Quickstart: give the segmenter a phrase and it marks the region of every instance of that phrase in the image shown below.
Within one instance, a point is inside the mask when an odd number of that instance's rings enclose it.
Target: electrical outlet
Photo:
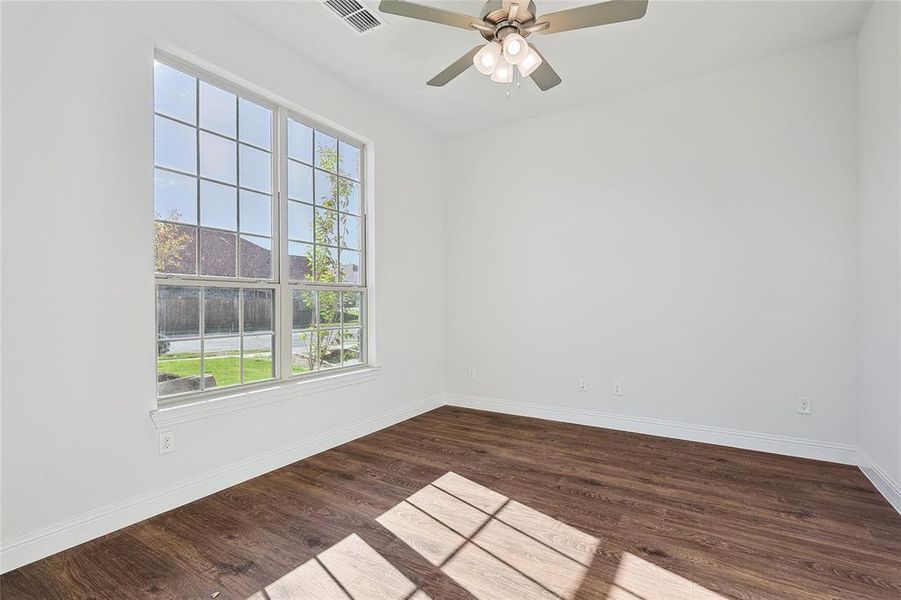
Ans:
[[[173,431],[165,431],[159,433],[159,454],[163,454],[173,452],[175,448],[175,440]]]
[[[812,414],[812,398],[808,397],[798,397],[798,406],[797,410],[799,414],[808,415]]]
[[[579,392],[587,392],[589,388],[588,387],[588,383],[587,379],[583,378],[578,380],[578,386]]]
[[[624,386],[622,380],[615,380],[613,383],[613,388],[612,392],[614,396],[624,396]]]
[[[477,378],[477,373],[475,368],[473,367],[469,367],[468,372],[468,379],[471,381],[475,381]]]

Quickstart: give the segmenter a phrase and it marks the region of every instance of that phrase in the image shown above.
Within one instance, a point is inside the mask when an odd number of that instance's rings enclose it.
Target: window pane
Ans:
[[[197,174],[196,147],[196,129],[160,116],[156,116],[154,127],[154,162],[155,166],[165,167],[193,174]]]
[[[202,229],[200,243],[201,258],[200,267],[201,275],[234,277],[236,270],[236,234]]]
[[[219,88],[205,82],[201,81],[199,89],[200,95],[200,126],[204,128],[232,138],[236,138],[236,96]]]
[[[167,171],[155,169],[154,186],[154,202],[155,218],[164,220],[180,222],[197,225],[197,182],[196,178]]]
[[[349,284],[361,284],[361,256],[360,252],[347,250],[341,250],[341,282]]]
[[[346,179],[341,178],[338,185],[339,191],[339,207],[342,211],[359,215],[360,213],[360,188],[359,184]]]
[[[338,258],[338,249],[321,246],[315,246],[315,258],[314,262],[315,272],[315,280],[321,282],[337,282]]]
[[[356,250],[360,250],[360,234],[359,230],[360,224],[360,219],[359,217],[342,214],[340,217],[340,225],[339,229],[340,239],[340,244],[342,247]]]
[[[310,203],[312,204],[314,196],[313,191],[313,168],[290,160],[288,162],[288,198]]]
[[[205,132],[200,132],[200,172],[201,176],[234,185],[236,184],[236,143],[217,135]]]
[[[315,237],[314,241],[318,244],[325,244],[337,246],[338,242],[338,213],[334,211],[320,208],[315,208]]]
[[[154,78],[154,193],[156,269],[160,273],[266,280],[267,288],[223,287],[234,284],[207,279],[214,287],[160,285],[157,292],[158,351],[158,385],[160,397],[276,378],[276,298],[275,239],[285,226],[288,234],[288,281],[329,284],[291,290],[291,375],[362,363],[364,290],[340,284],[361,285],[365,223],[362,217],[362,148],[287,118],[287,157],[273,143],[275,111],[166,66],[155,63]],[[287,171],[287,215],[275,208],[273,168],[276,158]],[[287,220],[286,226],[274,221],[273,213]]]
[[[340,325],[340,319],[341,317],[339,309],[340,292],[328,290],[330,291],[318,291],[318,323],[320,327],[333,326]]]
[[[342,365],[347,366],[361,363],[360,343],[361,339],[361,329],[344,329],[342,337]]]
[[[332,173],[337,173],[337,140],[332,137],[317,130],[315,133],[315,166],[316,166]]]
[[[244,336],[243,363],[244,383],[270,379],[275,376],[273,358],[273,335]]]
[[[316,370],[318,369],[317,333],[314,329],[309,331],[295,332],[292,336],[292,355],[291,360],[292,370],[292,374],[296,375]]]
[[[292,320],[292,327],[294,330],[305,329],[313,326],[313,319],[315,307],[315,299],[316,293],[311,291],[293,290],[292,298],[293,306],[292,311],[293,315]]]
[[[336,195],[336,177],[318,169],[315,172],[315,196],[317,205],[324,206],[331,208],[337,208],[336,203],[337,200]]]
[[[273,302],[273,291],[270,289],[244,289],[244,332],[254,332],[263,331],[270,332],[274,330],[273,321],[273,315],[274,311]]]
[[[239,100],[240,122],[240,141],[246,142],[270,151],[271,141],[271,110],[241,98]]]
[[[311,242],[313,241],[313,208],[311,205],[290,201],[288,202],[288,234],[290,239]]]
[[[172,286],[159,286],[157,293],[157,318],[158,340],[166,340],[182,337],[200,337],[199,317],[200,288],[196,287]]]
[[[184,341],[159,341],[157,345],[158,356],[157,363],[158,394],[160,397],[200,390],[200,340],[186,340]]]
[[[197,252],[197,228],[189,226],[167,223],[155,222],[155,268],[157,273],[178,274],[196,274],[197,266],[196,262]]]
[[[237,188],[204,180],[201,180],[201,225],[233,231],[237,231]]]
[[[196,79],[190,76],[159,62],[154,63],[154,110],[159,113],[168,115],[191,124],[195,124],[196,110]]]
[[[318,346],[317,349],[317,356],[320,369],[326,369],[340,366],[341,362],[341,329],[335,329],[333,330],[319,330],[317,337]]]
[[[261,194],[245,190],[240,190],[240,228],[242,232],[262,235],[267,237],[272,236],[272,196]]]
[[[341,141],[339,144],[340,174],[357,181],[360,181],[360,149]]]
[[[204,340],[204,368],[205,380],[204,384],[206,389],[240,384],[240,337],[232,338],[216,338]]]
[[[288,127],[288,156],[293,159],[312,165],[313,163],[313,130],[310,128],[289,118],[287,121]]]
[[[205,288],[204,293],[204,335],[239,334],[239,296],[240,290],[236,288]]]
[[[271,239],[264,237],[241,235],[240,240],[240,276],[245,278],[270,279],[272,275],[272,264]]]
[[[241,144],[240,147],[240,183],[241,187],[250,188],[267,193],[271,192],[271,169],[270,154],[266,152]]]
[[[362,292],[344,292],[341,299],[343,323],[345,326],[349,325],[359,325],[362,305]]]
[[[314,253],[312,245],[293,242],[288,243],[289,255],[289,279],[293,281],[308,281],[312,279],[312,269]]]

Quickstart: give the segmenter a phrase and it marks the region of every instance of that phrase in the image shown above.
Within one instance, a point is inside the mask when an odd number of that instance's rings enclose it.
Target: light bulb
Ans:
[[[475,68],[481,73],[488,76],[492,73],[501,57],[502,47],[498,42],[494,41],[487,44],[483,47],[474,55],[473,60]]]
[[[541,57],[535,49],[530,47],[526,57],[516,66],[523,77],[528,77],[540,66],[543,61]]]
[[[511,33],[504,38],[503,43],[503,54],[508,63],[513,64],[518,64],[527,57],[529,49],[528,44],[522,36],[516,33]]]
[[[491,74],[491,80],[500,83],[508,83],[512,82],[513,74],[513,66],[502,57],[501,56],[494,70]]]

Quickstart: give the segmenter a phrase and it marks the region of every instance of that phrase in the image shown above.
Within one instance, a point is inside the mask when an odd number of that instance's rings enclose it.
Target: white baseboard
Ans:
[[[860,449],[860,458],[859,467],[864,474],[876,488],[896,510],[901,515],[901,484],[893,479],[889,474],[864,451]]]
[[[0,572],[8,571],[193,501],[226,488],[413,417],[445,404],[444,394],[438,394],[347,426],[337,428],[313,438],[211,471],[203,475],[161,489],[107,505],[58,522],[36,531],[5,542],[0,550]]]
[[[759,451],[857,466],[896,511],[901,515],[901,485],[896,481],[862,449],[851,445],[692,424],[680,423],[649,418],[613,414],[583,409],[543,405],[471,395],[448,394],[446,400],[449,405],[606,428],[618,430]]]
[[[584,409],[543,405],[470,395],[449,394],[446,401],[450,405],[585,425],[732,447],[853,465],[858,465],[859,449],[851,445],[729,429],[702,425],[682,423],[650,418],[614,414]]]
[[[865,475],[896,510],[901,514],[901,485],[857,446],[624,415],[574,408],[542,405],[469,395],[437,394],[422,400],[348,426],[337,428],[314,438],[209,472],[205,475],[83,513],[4,543],[0,552],[0,572],[5,572],[185,504],[239,483],[447,404],[457,406],[672,438],[859,466]]]

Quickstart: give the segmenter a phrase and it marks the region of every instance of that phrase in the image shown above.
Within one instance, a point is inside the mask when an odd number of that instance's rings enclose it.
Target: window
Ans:
[[[164,404],[230,387],[307,376],[321,371],[359,367],[366,364],[365,212],[363,204],[362,145],[250,93],[166,57],[154,63],[154,195],[158,398]]]

